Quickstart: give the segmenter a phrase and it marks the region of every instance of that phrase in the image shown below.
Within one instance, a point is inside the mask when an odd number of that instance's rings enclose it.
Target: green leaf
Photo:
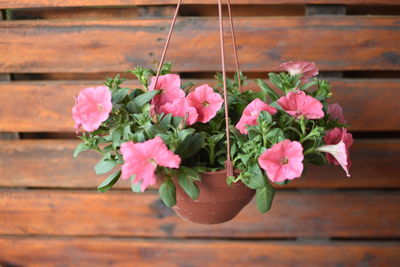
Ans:
[[[181,123],[183,119],[183,117],[178,117],[179,116],[175,117],[172,117],[172,119],[171,124],[176,128],[178,128]]]
[[[147,92],[136,97],[134,101],[134,102],[137,106],[141,108],[143,106],[147,103],[151,101],[154,97],[156,95],[161,92],[159,91],[161,90],[153,90],[148,92]]]
[[[119,89],[113,92],[112,93],[112,102],[114,105],[119,103],[124,100],[124,99],[128,93],[130,89],[128,88],[121,88],[123,89]]]
[[[272,121],[272,117],[270,113],[266,111],[261,111],[259,115],[258,120],[259,122],[263,121],[268,124],[270,124]]]
[[[113,160],[109,159],[103,157],[95,166],[95,168],[94,168],[97,175],[106,173],[112,170],[116,165],[116,164]]]
[[[160,126],[166,129],[168,129],[171,125],[172,114],[170,113],[167,114],[162,118],[160,122]]]
[[[112,145],[114,149],[121,145],[121,138],[123,134],[123,131],[122,126],[119,126],[113,130],[111,136],[112,134]]]
[[[257,162],[254,163],[250,165],[248,171],[249,175],[248,179],[244,179],[247,186],[252,189],[257,189],[265,187],[266,183],[264,176]]]
[[[137,104],[133,101],[130,101],[127,105],[126,107],[129,112],[133,114],[140,113],[141,111]]]
[[[125,126],[123,132],[123,139],[125,140],[129,140],[131,135],[132,135],[131,128],[131,124],[130,126],[129,124]]]
[[[197,153],[203,146],[204,141],[204,137],[202,133],[196,133],[187,137],[186,137],[182,143],[180,143],[175,152],[177,154],[183,159],[186,159],[191,157]]]
[[[269,182],[267,182],[265,187],[257,189],[256,192],[256,202],[258,210],[262,213],[269,211],[272,205],[273,197],[274,199],[275,190],[271,185]]]
[[[268,86],[269,85],[260,79],[256,79],[256,82],[260,87],[265,94],[269,96],[269,98],[273,101],[275,101],[279,99],[279,97],[272,88]]]
[[[159,190],[159,194],[161,199],[164,203],[166,206],[171,207],[175,205],[176,203],[176,188],[174,183],[169,179],[162,183]]]
[[[186,172],[182,171],[179,171],[177,177],[178,175],[178,180],[179,184],[188,196],[195,200],[198,198],[199,194],[199,189],[197,185],[194,181],[192,176],[188,175]]]
[[[286,93],[283,87],[283,84],[281,78],[275,73],[269,73],[268,75],[270,79],[270,80],[273,84],[284,92]]]
[[[73,153],[73,157],[75,158],[79,157],[78,156],[81,152],[90,150],[91,148],[84,143],[80,143],[76,148]]]
[[[269,143],[270,141],[270,144],[275,144],[285,140],[286,138],[282,129],[278,128],[273,128],[273,129],[269,131],[266,135],[266,141],[267,139]]]
[[[141,188],[141,181],[137,183],[134,183],[134,178],[135,180],[136,175],[132,175],[131,178],[131,190],[136,193],[142,193]]]
[[[97,191],[101,193],[103,193],[107,191],[112,188],[113,185],[117,182],[121,175],[121,170],[118,170],[112,174],[97,187]]]

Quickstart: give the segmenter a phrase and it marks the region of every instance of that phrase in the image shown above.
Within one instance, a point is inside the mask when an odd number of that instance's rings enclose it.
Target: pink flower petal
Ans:
[[[160,113],[168,114],[172,114],[172,116],[177,117],[181,117],[186,118],[186,122],[189,126],[190,125],[194,124],[197,120],[198,116],[197,111],[194,107],[190,106],[186,98],[179,98],[172,101],[174,102],[167,103],[160,107],[159,110]]]
[[[345,143],[341,140],[338,144],[334,145],[325,145],[318,148],[317,149],[317,150],[328,153],[333,156],[344,170],[345,171],[347,176],[350,177],[349,171],[348,170],[348,166],[347,151]]]
[[[307,119],[319,119],[324,117],[323,106],[319,101],[311,96],[306,95],[304,91],[297,90],[297,91],[287,93],[287,96],[283,96],[277,101],[280,106],[289,114],[293,117],[297,119],[303,116]]]
[[[303,169],[303,164],[302,162],[304,158],[303,153],[303,148],[300,143],[296,141],[285,140],[274,145],[269,149],[265,150],[258,160],[259,164],[266,172],[269,179],[274,182],[283,182],[286,180],[291,180],[300,177],[302,173]]]
[[[289,61],[290,62],[281,63],[283,64],[279,65],[277,69],[281,70],[285,70],[288,71],[291,76],[294,76],[298,74],[302,74],[301,81],[304,83],[308,81],[309,79],[318,75],[318,69],[315,64],[315,63],[311,62],[299,61],[295,62]]]
[[[123,156],[124,162],[122,166],[122,179],[126,179],[135,174],[134,184],[141,182],[141,190],[143,191],[150,185],[155,184],[156,180],[155,172],[158,165],[161,166],[171,168],[179,168],[181,160],[179,156],[170,151],[160,137],[154,137],[156,138],[140,143],[126,142],[121,145],[121,152]]]
[[[80,125],[86,131],[91,132],[99,128],[102,122],[108,119],[110,113],[112,109],[111,97],[111,93],[107,86],[99,86],[94,88],[86,88],[81,91],[76,99],[76,103],[72,109],[72,116],[75,122],[75,127],[78,132]]]
[[[157,113],[160,113],[158,109],[163,105],[167,103],[172,103],[174,100],[185,97],[185,93],[180,87],[181,83],[179,75],[173,74],[160,75],[157,82],[157,86],[155,89],[155,77],[152,77],[151,82],[149,86],[149,91],[156,89],[161,91],[161,93],[157,95],[153,98],[151,103],[154,107]]]
[[[236,128],[243,134],[248,134],[247,127],[248,125],[252,126],[257,125],[257,121],[258,117],[261,112],[262,111],[266,111],[270,113],[272,115],[276,113],[277,109],[268,105],[259,99],[257,98],[247,105],[243,112],[242,116],[239,121],[236,125]]]
[[[343,124],[347,124],[347,120],[345,118],[343,114],[343,110],[341,106],[338,103],[328,104],[328,109],[327,113],[330,115],[333,120],[335,120],[337,119],[339,123]]]
[[[215,116],[220,109],[223,103],[223,99],[220,94],[214,92],[213,88],[206,84],[198,87],[192,92],[188,94],[187,98],[189,105],[195,108],[198,114],[197,122],[206,123],[215,117]]]
[[[349,170],[351,166],[350,153],[349,149],[352,144],[353,144],[354,140],[351,133],[348,133],[346,128],[335,128],[333,129],[328,131],[324,137],[324,142],[325,140],[326,145],[337,145],[341,143],[344,143],[345,147],[346,157],[346,164],[344,164],[343,157],[339,158],[342,162],[339,161],[334,155],[330,153],[326,154],[327,161],[334,165],[341,165],[344,169],[345,170],[347,175],[348,175],[348,170]]]

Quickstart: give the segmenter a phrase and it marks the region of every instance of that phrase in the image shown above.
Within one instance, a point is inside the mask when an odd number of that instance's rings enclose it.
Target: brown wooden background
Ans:
[[[137,64],[149,66],[152,59],[159,58],[176,0],[0,0],[1,17],[0,26],[0,145],[0,266],[92,266],[279,266],[400,266],[400,0],[232,0],[242,68],[250,78],[265,77],[268,70],[285,60],[307,60],[316,62],[324,76],[334,84],[334,99],[344,105],[346,117],[357,140],[352,151],[352,177],[348,180],[338,167],[309,168],[307,176],[278,191],[272,211],[266,215],[259,214],[251,204],[234,220],[225,224],[213,226],[197,225],[182,221],[160,202],[155,192],[138,195],[131,193],[127,182],[120,181],[115,189],[105,194],[96,193],[95,187],[105,178],[95,176],[92,168],[98,156],[84,153],[78,161],[73,160],[72,152],[77,142],[74,136],[70,111],[77,91],[87,86],[100,84],[104,77],[133,68]],[[185,0],[167,58],[175,63],[174,70],[187,79],[210,79],[219,68],[217,13],[216,0]],[[229,70],[233,71],[233,60],[228,58]],[[226,48],[231,51],[230,40]]]

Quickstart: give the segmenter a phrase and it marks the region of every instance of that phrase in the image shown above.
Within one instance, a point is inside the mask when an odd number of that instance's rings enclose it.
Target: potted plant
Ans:
[[[81,151],[95,150],[103,156],[95,167],[95,173],[102,174],[114,171],[98,188],[99,193],[107,191],[121,178],[130,179],[133,192],[142,192],[152,185],[158,188],[161,200],[169,207],[173,207],[180,216],[194,222],[207,224],[224,222],[233,218],[256,194],[256,203],[260,212],[266,212],[270,209],[274,195],[273,183],[282,185],[302,176],[305,162],[322,165],[328,162],[342,167],[349,177],[348,170],[350,166],[349,149],[354,139],[347,130],[341,107],[337,104],[328,104],[327,100],[332,96],[329,83],[314,77],[319,73],[314,63],[302,62],[288,62],[279,66],[280,73],[269,73],[270,85],[259,79],[255,81],[261,89],[257,91],[239,91],[239,85],[246,85],[246,78],[241,74],[227,80],[227,97],[229,112],[229,145],[234,173],[227,173],[225,163],[227,159],[225,112],[223,108],[222,75],[216,74],[217,85],[213,88],[206,84],[182,83],[179,76],[171,73],[171,63],[164,64],[156,85],[155,71],[140,67],[128,72],[135,75],[142,88],[128,88],[123,85],[124,80],[118,75],[114,78],[107,78],[104,86],[82,89],[72,110],[76,130],[82,127],[84,131],[79,137],[82,141],[73,153],[76,158]]]

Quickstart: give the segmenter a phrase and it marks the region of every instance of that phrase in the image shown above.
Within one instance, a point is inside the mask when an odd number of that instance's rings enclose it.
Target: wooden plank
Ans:
[[[0,131],[30,132],[61,131],[70,132],[74,131],[71,110],[74,103],[74,95],[77,95],[80,89],[91,86],[100,85],[100,81],[39,81],[37,82],[11,82],[0,83],[0,127]],[[351,126],[351,131],[400,131],[400,118],[398,112],[388,112],[388,110],[400,110],[400,81],[396,79],[332,79],[333,95],[332,101],[340,103],[344,108],[344,113]],[[251,82],[247,88],[249,89],[258,90],[258,86]],[[133,87],[138,86],[134,83],[127,81],[126,86]],[[207,82],[213,85],[215,81],[204,80],[200,82]],[[15,109],[16,106],[25,107],[20,109]]]
[[[12,1],[4,0],[0,0],[0,9],[13,8],[51,7],[60,7],[83,6],[115,6],[138,5],[173,5],[178,2],[175,0],[116,0],[88,0],[84,1],[80,0],[55,0],[51,1],[47,0],[16,0]],[[398,0],[325,0],[231,0],[231,4],[252,4],[256,5],[261,4],[275,5],[280,4],[336,4],[359,5],[397,5],[399,4]],[[215,4],[215,0],[185,0],[182,4]]]
[[[27,21],[6,21],[0,23],[0,34],[2,38],[0,50],[7,53],[0,53],[0,72],[22,73],[59,72],[98,72],[125,71],[138,65],[149,66],[152,60],[160,56],[168,29],[170,19],[121,20],[110,19],[106,20],[49,20]],[[292,60],[316,61],[321,70],[337,71],[354,70],[400,70],[400,47],[396,44],[400,42],[399,18],[395,17],[332,17],[278,17],[236,18],[235,23],[241,66],[244,71],[268,71],[283,61]],[[178,19],[167,60],[175,62],[175,71],[211,71],[220,70],[218,25],[217,18],[184,18]],[[228,70],[234,70],[233,57],[227,58]],[[227,42],[227,51],[231,51],[231,42]]]
[[[0,234],[8,235],[105,236],[179,237],[280,238],[306,237],[367,238],[400,238],[400,196],[399,191],[345,191],[335,192],[289,191],[281,190],[276,193],[274,204],[270,212],[266,214],[259,214],[254,202],[245,208],[233,221],[218,225],[199,225],[184,221],[162,203],[157,194],[150,193],[138,194],[131,192],[108,192],[104,194],[92,192],[56,190],[44,190],[12,191],[0,191]]]
[[[278,267],[285,266],[384,266],[388,267],[396,266],[400,260],[400,247],[398,242],[335,242],[327,243],[285,242],[281,241],[273,242],[265,242],[251,241],[247,242],[229,241],[178,241],[121,239],[99,238],[94,239],[84,238],[71,238],[63,239],[26,237],[22,238],[10,237],[1,237],[0,242],[0,257],[4,266],[130,266],[163,266],[167,267],[174,266],[178,267],[189,266],[197,267],[204,266],[274,266]]]
[[[74,140],[21,140],[17,141],[0,141],[0,187],[22,187],[77,188],[88,188],[94,190],[107,176],[96,176],[93,169],[96,162],[101,158],[96,152],[84,152],[80,155],[78,160],[72,159],[72,153],[78,142]],[[306,174],[303,178],[295,180],[282,188],[400,188],[400,180],[398,174],[400,170],[400,140],[357,140],[351,151],[351,156],[353,163],[351,170],[352,178],[346,179],[344,173],[338,166],[328,166],[320,167],[312,165],[307,166]],[[113,187],[129,190],[129,183],[120,181]]]

